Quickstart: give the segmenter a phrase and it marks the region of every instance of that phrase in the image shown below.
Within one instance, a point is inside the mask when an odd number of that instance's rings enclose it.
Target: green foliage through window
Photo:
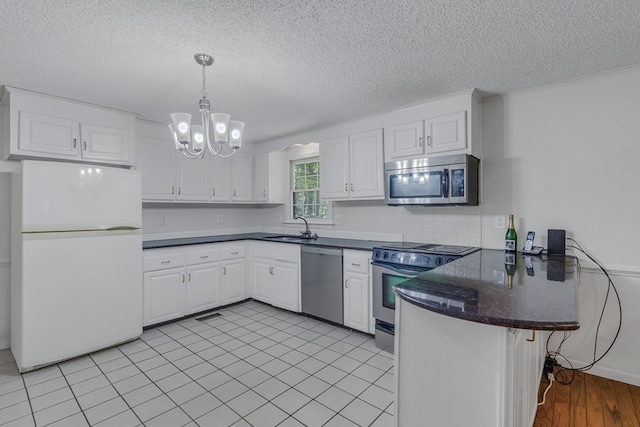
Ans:
[[[328,219],[328,205],[326,201],[321,201],[319,196],[320,174],[320,168],[318,159],[307,159],[292,164],[292,201],[293,217],[298,216],[302,216],[308,219]]]

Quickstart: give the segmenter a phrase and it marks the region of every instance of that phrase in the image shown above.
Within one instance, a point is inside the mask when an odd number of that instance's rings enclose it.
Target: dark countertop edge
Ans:
[[[267,233],[258,232],[254,233],[248,233],[206,236],[182,238],[163,239],[143,241],[143,250],[195,245],[213,243],[221,243],[245,240],[263,241],[267,242],[330,247],[357,250],[371,251],[373,247],[385,244],[389,244],[389,242],[355,239],[321,237],[316,240],[311,240],[307,242],[292,242],[271,240],[267,237],[282,235],[281,233]]]
[[[402,299],[411,304],[423,309],[454,318],[494,326],[500,326],[510,328],[553,331],[567,331],[579,329],[579,322],[559,321],[549,321],[543,322],[506,318],[501,318],[485,316],[480,316],[459,311],[451,311],[426,304],[423,300],[404,293],[402,289],[395,288],[395,293]]]

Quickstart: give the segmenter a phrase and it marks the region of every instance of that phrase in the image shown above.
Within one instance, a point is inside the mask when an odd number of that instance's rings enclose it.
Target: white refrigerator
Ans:
[[[25,160],[12,178],[12,233],[11,348],[19,370],[23,372],[88,353],[136,338],[142,333],[142,286],[141,179],[139,171],[94,165]]]

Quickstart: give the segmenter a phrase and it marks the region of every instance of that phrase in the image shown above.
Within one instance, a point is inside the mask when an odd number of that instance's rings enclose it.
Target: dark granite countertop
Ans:
[[[374,246],[387,245],[391,243],[381,241],[352,239],[319,237],[319,238],[302,242],[297,241],[293,242],[286,242],[270,240],[268,237],[282,235],[271,233],[245,233],[241,234],[218,235],[198,237],[151,240],[143,242],[143,249],[151,249],[211,243],[216,243],[229,242],[243,240],[255,240],[279,243],[301,244],[315,246],[320,246],[359,250],[372,250]]]
[[[508,278],[504,251],[484,249],[403,282],[395,287],[396,294],[402,299],[425,309],[453,317],[485,324],[523,329],[550,330],[574,330],[579,328],[577,297],[577,268],[575,257],[545,257],[516,255],[516,266],[511,289],[508,285]]]

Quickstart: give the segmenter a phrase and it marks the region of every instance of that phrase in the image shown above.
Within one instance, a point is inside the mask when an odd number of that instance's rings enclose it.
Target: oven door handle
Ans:
[[[377,263],[375,262],[370,263],[374,266],[376,266],[393,271],[394,272],[399,273],[405,275],[409,275],[410,277],[414,277],[420,274],[429,270],[429,268],[421,269],[413,269],[398,267],[393,265]]]

